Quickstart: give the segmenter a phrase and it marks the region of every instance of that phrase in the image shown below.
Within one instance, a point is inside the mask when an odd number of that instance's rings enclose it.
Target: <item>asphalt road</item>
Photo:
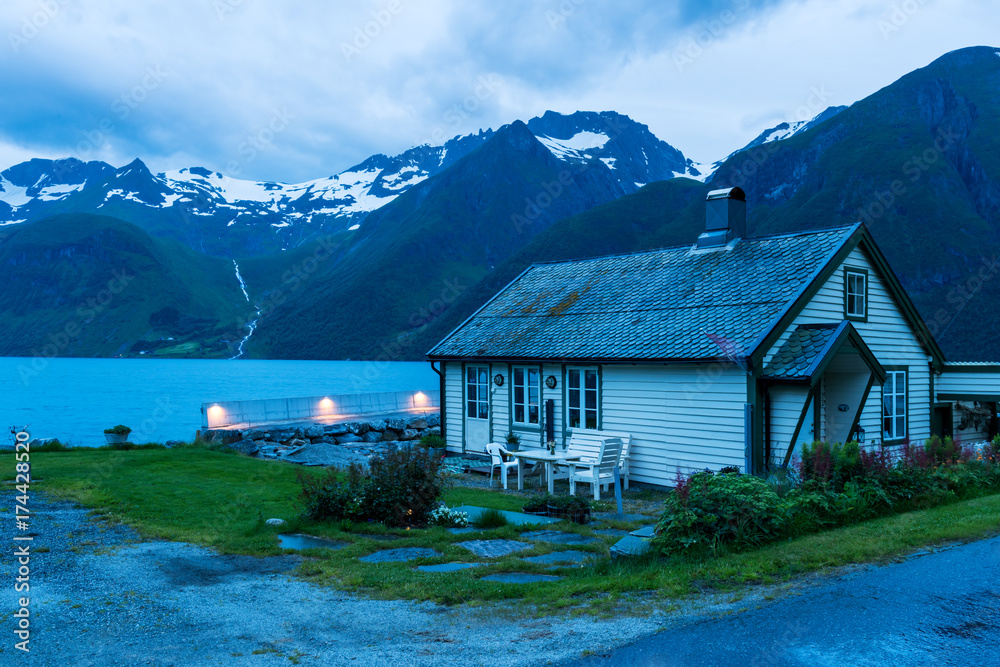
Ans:
[[[758,609],[675,627],[612,651],[567,664],[594,666],[785,666],[968,665],[1000,666],[1000,537],[913,556],[902,563],[864,568]]]

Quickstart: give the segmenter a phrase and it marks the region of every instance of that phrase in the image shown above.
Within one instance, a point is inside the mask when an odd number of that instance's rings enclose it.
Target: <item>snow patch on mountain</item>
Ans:
[[[33,197],[27,195],[26,193],[29,188],[16,186],[8,181],[4,178],[0,176],[0,200],[5,202],[13,208],[17,208],[26,204],[32,201]]]
[[[535,137],[555,156],[561,159],[588,159],[592,156],[586,151],[603,148],[610,138],[605,134],[587,131],[581,131],[566,139],[556,139],[548,136],[540,135]]]

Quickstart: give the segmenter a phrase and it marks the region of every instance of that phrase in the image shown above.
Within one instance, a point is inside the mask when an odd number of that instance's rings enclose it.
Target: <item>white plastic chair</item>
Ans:
[[[519,463],[515,457],[499,443],[489,443],[486,447],[486,451],[491,457],[490,486],[492,486],[493,473],[496,468],[500,467],[502,485],[504,489],[508,489],[507,474],[508,470],[512,468],[516,469]]]
[[[589,483],[593,486],[594,500],[600,500],[600,486],[614,483],[614,469],[618,465],[622,444],[621,437],[605,438],[601,445],[600,455],[597,461],[592,463],[575,463],[570,472],[570,494],[575,496],[576,482]]]

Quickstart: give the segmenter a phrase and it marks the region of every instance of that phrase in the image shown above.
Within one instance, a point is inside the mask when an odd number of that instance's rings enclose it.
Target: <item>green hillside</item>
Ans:
[[[10,356],[103,356],[132,355],[144,350],[150,354],[189,356],[228,356],[229,346],[221,341],[240,337],[240,324],[249,313],[230,261],[202,256],[175,241],[153,238],[134,225],[110,217],[70,214],[16,227],[0,236],[0,265],[5,266],[5,278],[0,284],[0,313],[5,325],[0,331],[0,354]]]

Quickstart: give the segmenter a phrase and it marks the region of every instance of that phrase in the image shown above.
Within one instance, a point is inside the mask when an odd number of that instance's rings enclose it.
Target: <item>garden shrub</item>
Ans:
[[[708,551],[714,552],[725,546],[740,549],[757,546],[775,538],[783,531],[786,518],[784,504],[774,491],[762,480],[754,476],[733,474],[714,474],[708,472],[696,474],[679,484],[666,500],[667,509],[658,523],[653,544],[661,553],[678,553]]]
[[[462,528],[469,526],[469,515],[465,512],[455,509],[449,508],[442,504],[428,514],[428,524],[433,526],[454,527]]]
[[[336,520],[368,521],[382,523],[391,527],[425,526],[445,487],[439,460],[429,450],[418,447],[391,448],[370,458],[367,469],[354,463],[345,470],[330,468],[324,475],[316,476],[300,471],[298,476],[302,491],[300,495],[305,518],[321,521]]]
[[[936,435],[933,435],[925,441],[925,450],[933,463],[939,465],[957,462],[961,454],[961,447],[949,436],[945,436],[943,439]]]
[[[493,529],[508,526],[509,522],[505,515],[498,510],[494,509],[486,509],[477,516],[473,523],[476,528],[487,529]]]
[[[445,440],[441,435],[435,434],[428,434],[423,436],[419,442],[420,446],[431,449],[444,450],[446,446]]]
[[[836,490],[840,491],[846,483],[863,474],[864,470],[862,463],[860,445],[855,441],[831,444],[821,441],[817,441],[810,444],[803,444],[801,455],[800,472],[802,479],[816,479],[831,483]]]

